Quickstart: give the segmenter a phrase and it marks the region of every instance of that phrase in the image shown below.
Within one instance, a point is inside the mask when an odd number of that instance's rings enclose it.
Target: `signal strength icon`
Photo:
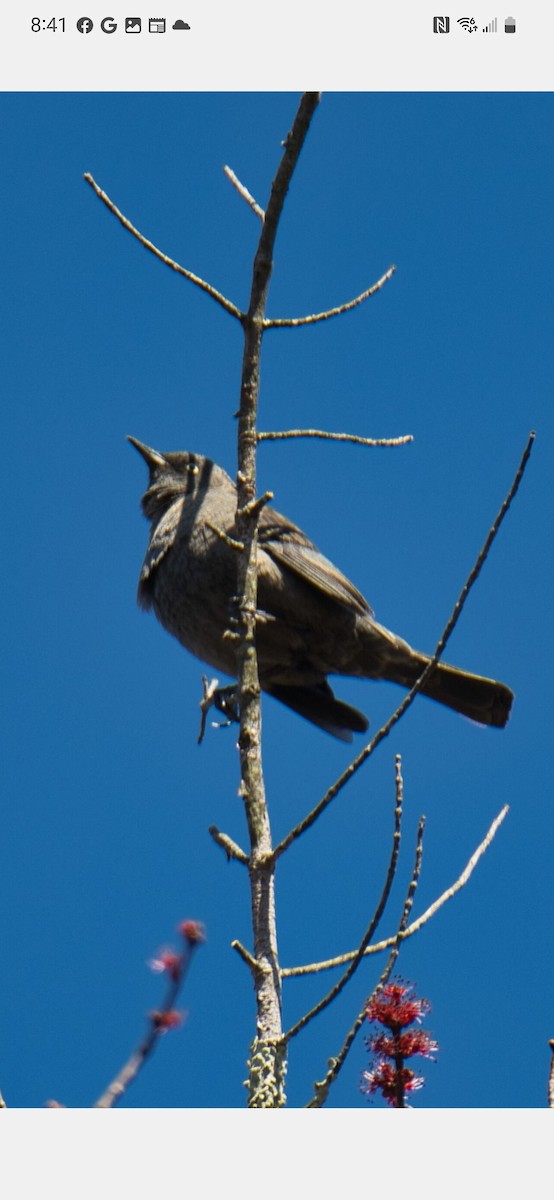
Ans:
[[[497,19],[496,17],[490,21],[488,25],[483,28],[483,32],[488,33],[497,33],[498,30]]]

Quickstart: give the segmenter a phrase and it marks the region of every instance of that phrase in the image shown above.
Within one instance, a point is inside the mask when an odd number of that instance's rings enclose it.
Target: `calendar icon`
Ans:
[[[166,22],[165,18],[149,18],[149,33],[165,33],[166,29]]]

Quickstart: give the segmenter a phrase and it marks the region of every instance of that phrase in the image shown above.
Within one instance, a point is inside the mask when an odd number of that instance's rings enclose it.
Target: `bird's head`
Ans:
[[[206,490],[208,486],[218,486],[224,479],[231,482],[225,472],[205,456],[185,451],[161,453],[129,435],[127,439],[141,455],[149,468],[149,485],[141,500],[143,511],[148,520],[158,519],[174,502],[182,496],[193,499]]]

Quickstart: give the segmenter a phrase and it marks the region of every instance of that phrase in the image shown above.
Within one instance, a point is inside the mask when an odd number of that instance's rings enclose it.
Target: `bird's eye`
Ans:
[[[194,461],[190,461],[187,465],[187,469],[190,474],[194,475],[198,474],[199,469],[197,463]]]

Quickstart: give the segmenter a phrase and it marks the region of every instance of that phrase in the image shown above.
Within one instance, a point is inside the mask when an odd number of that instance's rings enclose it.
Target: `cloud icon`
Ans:
[[[180,19],[179,19],[173,24],[172,29],[175,30],[190,30],[190,25]]]

